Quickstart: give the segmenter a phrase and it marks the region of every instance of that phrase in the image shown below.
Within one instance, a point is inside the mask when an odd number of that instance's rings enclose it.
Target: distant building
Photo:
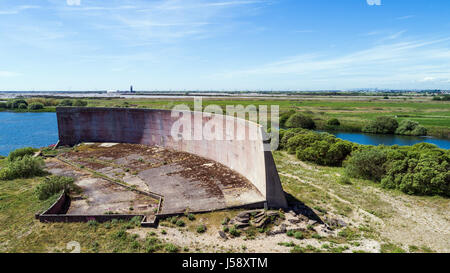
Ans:
[[[135,92],[133,90],[133,86],[131,84],[130,89],[130,93],[131,93]]]

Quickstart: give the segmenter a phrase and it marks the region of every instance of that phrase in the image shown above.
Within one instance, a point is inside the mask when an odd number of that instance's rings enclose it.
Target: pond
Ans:
[[[45,147],[54,144],[58,141],[58,133],[56,113],[22,113],[0,112],[0,155],[7,156],[9,152],[19,148],[28,147],[38,147],[36,148]]]
[[[431,137],[402,136],[396,135],[386,135],[370,134],[358,133],[336,132],[328,132],[341,139],[365,145],[383,145],[390,146],[394,145],[405,146],[410,146],[419,143],[424,142],[434,144],[441,148],[446,149],[450,149],[450,140],[444,139],[439,139]]]

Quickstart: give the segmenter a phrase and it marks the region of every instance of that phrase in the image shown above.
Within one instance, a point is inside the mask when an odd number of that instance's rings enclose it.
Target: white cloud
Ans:
[[[315,53],[293,56],[276,62],[268,63],[252,68],[227,72],[215,75],[214,78],[227,77],[225,78],[244,79],[259,78],[263,76],[267,79],[272,77],[277,79],[281,78],[298,84],[316,82],[332,82],[341,88],[358,85],[362,86],[375,85],[379,86],[397,84],[409,84],[414,82],[427,83],[435,83],[450,79],[450,54],[448,48],[450,38],[443,39],[407,41],[378,45],[370,48],[339,56],[331,56],[327,54]]]
[[[67,5],[72,6],[80,6],[81,4],[81,0],[66,0]]]
[[[18,14],[23,11],[27,10],[40,8],[39,6],[31,5],[21,5],[14,8],[7,10],[0,10],[0,15],[7,15]]]

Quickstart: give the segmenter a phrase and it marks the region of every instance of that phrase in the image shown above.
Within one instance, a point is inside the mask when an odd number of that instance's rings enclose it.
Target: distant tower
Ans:
[[[133,86],[131,84],[130,89],[130,93],[133,93]]]

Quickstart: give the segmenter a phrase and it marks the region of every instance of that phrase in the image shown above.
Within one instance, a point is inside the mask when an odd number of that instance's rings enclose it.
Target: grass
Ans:
[[[81,247],[81,252],[145,252],[145,241],[135,236],[130,235],[127,231],[127,227],[135,227],[137,219],[130,221],[115,221],[104,223],[100,223],[93,221],[86,223],[41,223],[34,218],[35,213],[43,211],[56,201],[58,193],[41,202],[35,193],[35,187],[46,178],[39,177],[31,179],[20,179],[0,182],[0,252],[70,252],[73,248],[67,248],[69,242],[78,242]],[[156,252],[167,252],[173,250],[173,246],[167,247],[163,244]],[[0,165],[4,164],[2,159]]]
[[[381,247],[381,253],[405,253],[406,251],[402,248],[396,245],[391,243],[386,243],[388,244],[382,244]]]

